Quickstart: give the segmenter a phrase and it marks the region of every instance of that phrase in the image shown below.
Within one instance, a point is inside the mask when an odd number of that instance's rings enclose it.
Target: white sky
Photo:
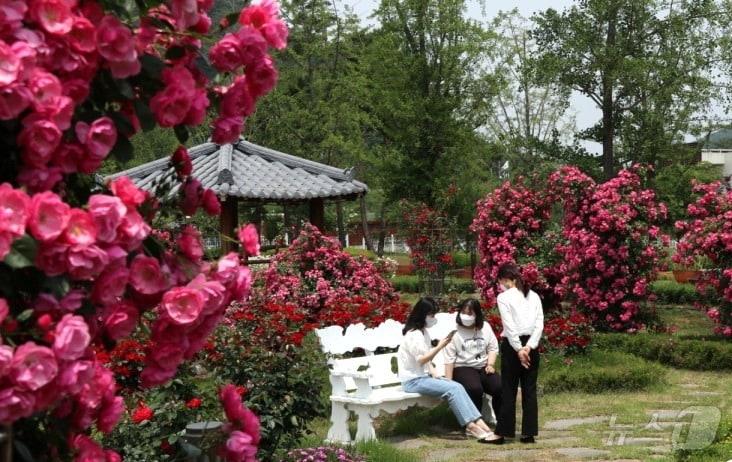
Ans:
[[[483,15],[483,8],[478,1],[468,0],[468,16],[476,20],[487,22],[491,21],[499,11],[507,11],[517,8],[524,17],[530,17],[533,13],[541,11],[551,7],[560,11],[574,3],[573,0],[486,0]],[[587,97],[575,92],[571,98],[569,111],[576,115],[576,124],[578,129],[583,129],[593,125],[597,122],[601,114],[596,105]],[[338,7],[348,6],[368,25],[374,22],[368,18],[379,4],[379,0],[335,0]],[[583,146],[591,152],[599,153],[601,149],[600,143],[582,142]]]

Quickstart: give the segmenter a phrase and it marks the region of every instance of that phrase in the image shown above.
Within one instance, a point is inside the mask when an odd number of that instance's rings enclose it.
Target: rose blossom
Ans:
[[[192,170],[192,162],[187,150],[184,146],[179,146],[174,152],[171,159],[174,168],[179,175],[183,176],[187,176],[191,174]]]
[[[150,102],[150,106],[159,125],[163,127],[172,127],[183,122],[191,107],[192,102],[195,98],[195,90],[196,84],[191,73],[183,66],[178,66],[165,68],[162,78],[166,86],[152,97]]]
[[[244,119],[240,116],[231,116],[227,117],[220,117],[215,120],[214,125],[214,129],[212,135],[212,141],[217,144],[228,144],[237,141],[240,135],[244,125]]]
[[[242,44],[235,34],[228,33],[212,47],[209,52],[211,63],[219,72],[232,72],[242,65],[242,58],[239,50]]]
[[[137,324],[139,317],[138,309],[130,302],[123,300],[113,305],[106,307],[103,316],[103,322],[108,337],[112,340],[118,340],[127,336],[132,333]]]
[[[244,250],[248,256],[254,256],[259,255],[260,246],[258,233],[256,227],[252,224],[248,224],[239,229],[238,236],[239,240]]]
[[[125,78],[139,73],[141,66],[138,60],[137,51],[135,47],[135,40],[131,31],[116,18],[110,15],[106,15],[101,21],[96,30],[96,38],[98,53],[109,62],[112,73],[115,78]]]
[[[67,256],[68,262],[68,270],[71,277],[76,280],[92,280],[102,272],[108,263],[108,258],[106,253],[102,249],[95,245],[74,245],[69,248]]]
[[[44,29],[52,34],[62,35],[67,33],[72,29],[73,17],[68,3],[63,0],[32,0],[30,11],[31,15]]]
[[[197,24],[199,20],[198,4],[196,0],[171,0],[170,4],[171,8],[171,12],[175,21],[176,26],[178,30],[182,30],[187,29]]]
[[[200,181],[194,178],[188,178],[183,187],[183,199],[181,205],[181,209],[185,215],[191,216],[195,214],[201,200],[202,187]]]
[[[37,390],[51,382],[56,377],[58,370],[57,362],[52,350],[46,347],[40,346],[30,341],[18,347],[9,367],[8,375],[15,384],[24,389],[33,391]]]
[[[12,423],[16,420],[29,416],[33,413],[35,401],[32,394],[20,389],[10,387],[5,388],[0,388],[0,422],[8,422]]]
[[[96,194],[89,197],[88,209],[97,227],[97,237],[100,242],[113,242],[117,235],[117,228],[127,211],[126,207],[118,197],[106,195]]]
[[[198,261],[202,258],[204,253],[202,245],[200,232],[192,226],[188,225],[183,228],[178,238],[178,245],[184,255],[194,261]]]
[[[94,283],[91,295],[91,299],[96,303],[103,304],[110,304],[123,295],[129,278],[129,270],[122,264],[110,264],[99,276]]]
[[[256,461],[257,445],[253,443],[253,438],[248,434],[238,430],[231,432],[226,442],[225,449],[225,456],[228,461],[235,461],[252,462]]]
[[[161,306],[162,310],[173,323],[180,325],[185,325],[190,324],[196,320],[203,309],[205,298],[198,290],[182,287],[177,287],[166,292],[162,299]]]
[[[33,196],[31,200],[30,213],[28,222],[28,226],[33,237],[42,241],[47,241],[55,239],[64,232],[70,218],[70,207],[58,197],[55,193],[49,192],[43,192]]]
[[[207,189],[203,192],[202,201],[202,206],[206,213],[211,216],[215,216],[220,215],[221,211],[221,205],[217,196],[215,192],[211,189]]]
[[[61,132],[54,122],[49,120],[34,116],[24,118],[23,127],[18,138],[18,142],[23,148],[23,159],[28,166],[37,167],[42,167],[46,165],[51,158],[54,150],[58,147],[61,140]]]
[[[132,261],[130,265],[130,284],[134,289],[143,294],[149,295],[156,294],[163,291],[168,285],[166,278],[160,267],[158,260],[152,257],[148,257],[142,254],[138,254]]]
[[[82,356],[89,344],[91,339],[88,326],[81,316],[66,314],[56,326],[53,346],[53,350],[58,358],[69,360],[75,360]]]
[[[117,138],[117,131],[113,121],[108,117],[103,117],[96,120],[90,125],[81,121],[76,123],[75,132],[78,139],[96,159],[104,159],[115,145]]]
[[[14,83],[18,77],[21,67],[20,60],[16,54],[6,42],[0,40],[0,85],[8,85]]]
[[[85,211],[81,209],[72,209],[69,214],[69,219],[68,224],[63,234],[65,242],[72,244],[89,245],[95,242],[96,238],[96,226],[91,216]]]
[[[33,95],[27,87],[16,83],[0,88],[0,120],[10,120],[18,117],[22,112],[26,110],[32,101]],[[0,66],[2,66],[1,61]]]
[[[0,231],[5,231],[15,236],[20,236],[25,233],[26,221],[28,220],[31,201],[27,194],[20,189],[16,189],[6,182],[0,185]]]

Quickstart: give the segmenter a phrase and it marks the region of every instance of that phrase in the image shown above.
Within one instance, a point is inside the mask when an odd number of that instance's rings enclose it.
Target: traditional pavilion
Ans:
[[[323,230],[324,225],[324,209],[325,201],[355,200],[364,196],[368,190],[367,185],[353,178],[353,169],[341,169],[276,151],[241,139],[235,144],[220,145],[209,142],[188,149],[193,165],[192,175],[200,181],[204,188],[209,188],[216,192],[222,203],[222,211],[220,219],[220,230],[223,235],[233,237],[238,224],[238,207],[240,203],[250,206],[260,206],[266,204],[288,204],[309,203],[309,222]],[[140,188],[153,192],[158,184],[175,173],[167,157],[110,175],[109,179],[127,175]],[[221,239],[223,252],[230,250],[230,245],[227,239]]]

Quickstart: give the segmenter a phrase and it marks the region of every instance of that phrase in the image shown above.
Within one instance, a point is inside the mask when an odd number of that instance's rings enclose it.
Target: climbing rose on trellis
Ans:
[[[706,257],[714,263],[715,269],[704,271],[697,283],[698,292],[706,294],[708,289],[713,289],[718,298],[714,306],[706,307],[707,315],[716,323],[715,332],[728,337],[732,337],[732,190],[718,182],[708,184],[694,184],[693,189],[699,196],[696,201],[688,206],[689,220],[676,222],[676,228],[684,233],[673,258],[677,263],[691,264],[696,257]]]
[[[546,183],[533,181],[534,188],[527,188],[520,179],[516,186],[507,182],[479,203],[477,215],[470,229],[478,233],[478,246],[481,256],[476,281],[487,299],[494,300],[497,268],[506,261],[520,262],[527,280],[536,285],[544,297],[553,296],[571,303],[572,307],[588,314],[597,327],[615,330],[630,330],[642,327],[636,321],[641,302],[649,298],[648,286],[667,238],[661,234],[658,226],[666,217],[666,205],[657,203],[653,191],[642,187],[642,177],[646,172],[644,167],[637,166],[620,172],[617,177],[599,185],[574,167],[565,167],[551,175]],[[561,214],[553,220],[561,231],[549,228],[553,211]],[[553,204],[560,205],[552,211]]]
[[[95,185],[93,176],[110,153],[124,161],[134,154],[129,138],[139,131],[170,126],[183,143],[191,127],[201,126],[213,102],[219,113],[213,124],[213,140],[220,143],[238,140],[245,118],[253,113],[257,100],[273,88],[277,73],[267,49],[285,47],[287,30],[276,3],[268,0],[244,8],[231,32],[210,48],[211,67],[203,51],[202,37],[210,31],[212,0],[140,0],[121,5],[113,0],[5,1],[0,9],[0,185],[0,365],[0,424],[12,424],[17,447],[28,439],[30,452],[60,460],[121,460],[115,452],[103,449],[87,434],[111,432],[125,408],[112,373],[95,355],[128,336],[141,323],[148,327],[141,383],[152,387],[173,378],[179,365],[199,350],[231,301],[245,298],[252,278],[237,254],[227,254],[217,262],[203,262],[200,235],[192,226],[181,229],[173,246],[160,241],[149,224],[163,204],[122,177],[106,185]],[[187,216],[201,208],[211,215],[221,211],[216,194],[191,177],[191,161],[185,149],[179,149],[170,161],[175,172],[158,191],[161,195],[180,182],[177,204]],[[254,447],[230,452],[228,460],[249,460]],[[215,70],[227,73],[231,85],[214,85]],[[231,432],[229,446],[243,447],[241,435]]]

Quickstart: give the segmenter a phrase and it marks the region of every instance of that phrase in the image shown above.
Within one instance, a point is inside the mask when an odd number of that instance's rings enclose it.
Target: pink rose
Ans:
[[[69,248],[67,255],[68,263],[68,271],[72,279],[79,280],[92,280],[101,273],[109,262],[106,252],[95,245],[74,245]]]
[[[23,122],[23,127],[18,138],[18,142],[23,148],[23,159],[27,165],[35,167],[44,167],[51,158],[54,150],[59,146],[61,139],[61,131],[54,122],[44,119],[30,116],[25,118]]]
[[[0,120],[10,120],[18,117],[22,112],[26,110],[32,101],[33,95],[27,87],[16,83],[0,88]],[[2,61],[0,61],[0,69],[2,69]],[[1,76],[3,71],[0,71]]]
[[[80,393],[86,384],[92,380],[94,376],[94,370],[93,363],[90,361],[83,360],[65,363],[59,373],[58,384],[62,389],[69,392],[69,393],[76,394]]]
[[[74,109],[74,104],[71,98],[64,96],[54,96],[41,103],[36,104],[36,114],[42,118],[52,122],[62,131],[67,129],[70,127]]]
[[[53,351],[46,347],[40,346],[31,341],[21,345],[17,349],[9,367],[9,371],[8,375],[15,384],[23,389],[35,391],[48,384],[56,377],[58,370],[58,366]]]
[[[91,339],[88,326],[85,321],[81,316],[70,314],[66,314],[56,326],[53,346],[53,350],[58,358],[66,360],[75,360],[83,356],[85,351],[89,344]]]
[[[113,121],[108,117],[103,117],[96,120],[90,125],[84,122],[77,122],[75,130],[78,139],[88,150],[93,157],[97,159],[104,159],[109,153],[115,145],[117,138],[117,131]]]
[[[204,297],[198,290],[182,287],[177,287],[166,292],[162,299],[161,306],[162,310],[173,323],[180,325],[187,325],[193,323],[198,317],[203,309]]]
[[[220,117],[215,120],[212,136],[212,141],[217,144],[227,144],[236,142],[239,138],[244,126],[244,119],[240,116],[232,116],[228,117]]]
[[[181,209],[185,215],[191,216],[195,214],[201,200],[202,188],[200,181],[189,177],[183,186],[183,199],[181,205]]]
[[[24,0],[7,0],[0,5],[0,32],[6,33],[10,33],[22,27],[22,21],[27,11],[27,2]]]
[[[136,210],[130,210],[123,218],[118,230],[118,239],[122,244],[123,242],[128,250],[133,250],[137,248],[151,232],[151,227]]]
[[[80,104],[87,99],[89,92],[89,83],[82,79],[72,79],[64,82],[63,94],[70,97],[76,104]]]
[[[210,103],[205,89],[198,89],[195,94],[191,103],[191,106],[187,114],[182,123],[187,125],[196,126],[201,124],[205,119],[208,107],[209,107]]]
[[[239,50],[240,56],[240,61],[247,69],[255,64],[266,56],[267,48],[267,42],[260,32],[256,29],[250,26],[244,26],[237,32],[236,36],[240,44]]]
[[[239,23],[242,25],[248,25],[259,28],[271,21],[276,19],[279,13],[279,8],[276,2],[269,0],[265,0],[249,6],[240,12]]]
[[[66,37],[72,48],[82,53],[88,53],[93,52],[96,48],[96,29],[92,22],[82,16],[74,16],[71,32]]]
[[[103,316],[104,327],[108,337],[112,340],[118,340],[131,334],[137,324],[139,316],[138,309],[131,303],[124,300],[105,308]]]
[[[257,61],[247,73],[247,82],[251,92],[254,97],[257,98],[269,92],[275,85],[277,81],[278,74],[271,57],[267,56],[261,60]]]
[[[13,356],[13,348],[9,346],[5,345],[0,345],[0,376],[4,376],[6,371],[12,360]]]
[[[159,293],[166,289],[168,285],[166,278],[160,267],[158,260],[152,257],[148,257],[142,254],[138,254],[132,261],[130,265],[130,283],[134,289],[142,294],[150,295]]]
[[[174,168],[179,175],[183,176],[187,176],[191,174],[192,170],[192,162],[189,154],[187,150],[184,146],[179,146],[174,153],[171,158],[171,162]]]
[[[49,241],[57,238],[66,228],[70,218],[70,207],[55,194],[51,192],[43,192],[33,196],[31,200],[30,213],[28,224],[31,234],[37,239],[43,241]]]
[[[135,40],[130,29],[121,23],[118,19],[110,15],[106,15],[101,21],[96,30],[96,38],[98,53],[109,62],[110,68],[112,73],[115,78],[125,78],[137,74],[141,69],[135,45]]]
[[[30,168],[24,166],[21,169],[17,177],[17,181],[22,185],[26,187],[29,193],[47,191],[53,188],[56,184],[62,180],[62,170],[58,167],[52,167]]]
[[[31,393],[12,387],[0,388],[0,422],[11,423],[22,418],[30,416],[33,413],[35,401]]]
[[[62,95],[63,88],[61,82],[57,76],[51,73],[43,70],[40,68],[35,68],[31,74],[27,84],[33,95],[35,100],[35,104],[42,104],[50,100],[55,97]]]
[[[109,185],[109,189],[111,189],[113,194],[121,199],[127,207],[135,208],[142,204],[147,198],[147,192],[146,192],[139,188],[126,176],[122,176],[112,181]]]
[[[67,272],[67,255],[69,245],[56,241],[50,242],[42,242],[36,255],[35,262],[36,266],[49,276],[56,276]]]
[[[203,194],[202,199],[202,205],[207,214],[211,216],[216,216],[220,215],[221,211],[221,205],[217,196],[215,192],[211,189],[206,189]]]
[[[125,408],[124,401],[121,396],[114,396],[109,399],[105,399],[102,407],[99,411],[97,423],[97,428],[103,433],[108,433],[112,431],[124,412]]]
[[[64,235],[64,241],[70,244],[89,245],[94,243],[96,239],[96,226],[90,214],[82,209],[72,209],[69,214],[69,220]]]
[[[176,125],[181,124],[186,117],[196,96],[195,90],[196,84],[191,73],[184,66],[180,65],[172,68],[166,68],[163,72],[162,79],[166,85],[163,89],[154,95],[150,102],[150,106],[157,121],[163,127],[172,127]]]
[[[238,116],[249,116],[254,112],[255,106],[255,101],[250,92],[247,82],[246,76],[242,75],[237,77],[233,84],[229,88],[223,97],[221,104],[221,113],[223,117]]]
[[[120,264],[115,265],[109,265],[100,275],[94,283],[91,295],[92,301],[99,304],[108,304],[113,302],[123,295],[129,278],[129,272],[126,266]]]
[[[242,58],[240,53],[240,49],[242,45],[236,35],[228,33],[212,47],[209,52],[211,63],[219,72],[233,72],[242,65]]]
[[[60,35],[67,34],[71,30],[73,23],[73,16],[68,2],[64,0],[32,0],[30,11],[32,17],[47,31],[52,34]]]
[[[64,143],[63,141],[53,154],[53,163],[60,168],[63,173],[76,173],[79,165],[86,155],[85,148],[76,143]]]
[[[175,21],[176,28],[179,30],[184,30],[196,25],[198,23],[199,19],[198,5],[196,0],[170,0],[170,6],[171,12]]]
[[[271,21],[260,28],[259,30],[269,44],[280,51],[286,47],[289,31],[286,24],[281,20],[277,20],[275,21]]]
[[[253,439],[250,435],[238,430],[230,433],[225,445],[225,456],[227,461],[242,461],[247,462],[252,461],[256,461],[257,446],[253,443]]]
[[[19,58],[16,54],[6,42],[0,40],[0,85],[8,85],[13,83],[17,80],[21,67],[21,62]]]
[[[176,375],[177,369],[177,365],[174,367],[163,367],[156,364],[146,365],[140,375],[140,379],[143,387],[151,387],[164,384]]]
[[[126,207],[118,197],[106,195],[96,194],[89,197],[88,209],[97,227],[97,239],[102,242],[111,242],[115,240],[117,235],[117,229],[127,211]]]
[[[243,248],[247,255],[252,256],[259,255],[260,246],[258,233],[256,227],[252,224],[248,224],[239,229],[238,236],[239,240]]]
[[[187,224],[183,229],[178,238],[178,245],[182,253],[188,258],[194,261],[199,261],[204,255],[203,247],[201,241],[201,236],[197,229]]]
[[[0,231],[7,232],[15,236],[20,236],[25,233],[26,223],[28,219],[31,202],[30,198],[22,190],[14,188],[6,182],[0,185]]]
[[[15,239],[15,236],[8,232],[4,231],[0,231],[0,260],[4,260],[4,259],[10,251],[12,243]]]

